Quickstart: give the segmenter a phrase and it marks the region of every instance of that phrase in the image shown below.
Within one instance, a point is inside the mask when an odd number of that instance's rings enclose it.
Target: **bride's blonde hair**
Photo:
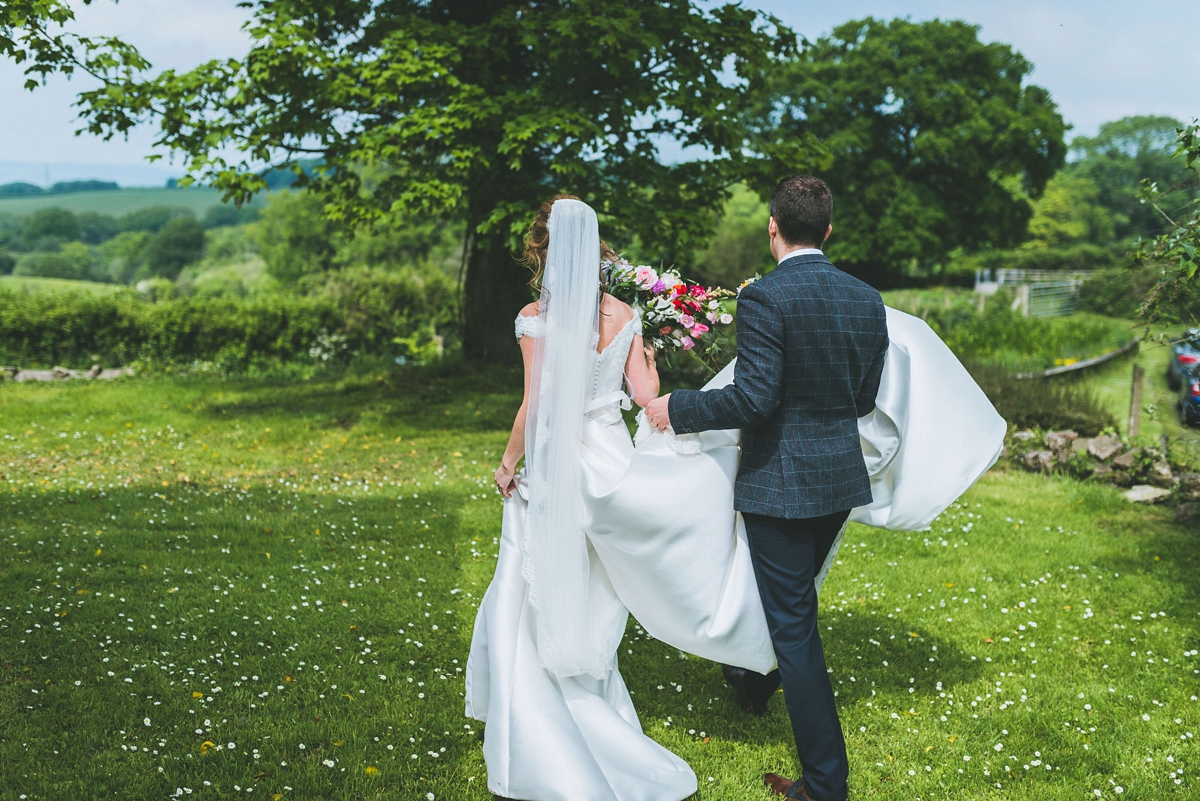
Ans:
[[[540,207],[533,222],[526,233],[524,247],[520,262],[534,274],[528,284],[537,292],[541,291],[549,240],[548,222],[553,204],[559,200],[581,200],[577,196],[566,194],[556,194],[547,199]],[[618,255],[601,239],[600,244],[600,260],[615,260]],[[603,279],[602,273],[598,273],[602,283]]]

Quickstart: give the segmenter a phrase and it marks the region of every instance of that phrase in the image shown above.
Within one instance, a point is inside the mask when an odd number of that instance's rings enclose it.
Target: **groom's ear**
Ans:
[[[768,233],[770,238],[775,238],[779,236],[778,226],[774,217],[772,215],[769,219],[768,228]]]
[[[832,233],[833,229],[832,224],[828,224],[825,234],[823,242],[828,240],[828,239]]]

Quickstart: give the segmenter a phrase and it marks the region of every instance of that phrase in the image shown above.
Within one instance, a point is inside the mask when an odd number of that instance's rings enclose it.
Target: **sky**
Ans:
[[[745,0],[746,5],[771,13],[811,40],[845,21],[862,18],[963,19],[981,26],[981,39],[1009,43],[1036,65],[1031,81],[1048,88],[1067,121],[1075,127],[1069,135],[1094,134],[1102,122],[1134,114],[1164,114],[1187,120],[1200,115],[1200,52],[1195,36],[1200,27],[1200,0],[844,0],[816,3],[793,0]],[[49,181],[100,178],[128,185],[156,185],[180,170],[162,162],[151,166],[143,158],[153,151],[153,129],[137,130],[125,141],[72,135],[78,125],[72,105],[77,93],[93,85],[85,78],[52,78],[48,85],[27,93],[19,66],[0,61],[0,183],[18,179],[43,184]],[[116,35],[137,46],[156,68],[187,69],[206,60],[243,55],[249,41],[240,28],[247,14],[232,0],[95,0],[91,6],[78,5],[76,31],[94,35]]]

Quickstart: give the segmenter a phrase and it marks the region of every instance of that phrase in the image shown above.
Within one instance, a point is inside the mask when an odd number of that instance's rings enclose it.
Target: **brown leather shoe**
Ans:
[[[775,773],[766,773],[763,777],[764,782],[774,795],[792,799],[803,799],[803,801],[812,801],[802,781],[787,779]]]
[[[747,670],[726,664],[722,664],[722,671],[725,681],[736,691],[739,707],[744,711],[760,716],[766,715],[767,710],[766,702],[753,699],[747,690],[745,679]]]

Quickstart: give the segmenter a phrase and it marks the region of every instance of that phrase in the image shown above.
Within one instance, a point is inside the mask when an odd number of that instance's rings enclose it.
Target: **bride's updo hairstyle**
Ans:
[[[549,242],[549,232],[548,223],[553,204],[559,200],[581,200],[577,196],[566,194],[556,194],[547,199],[539,209],[533,222],[530,226],[525,237],[525,245],[520,261],[534,274],[528,284],[539,294],[542,288],[542,280],[545,267]],[[601,260],[616,259],[616,253],[601,239],[600,246]],[[598,273],[601,268],[597,265]]]

